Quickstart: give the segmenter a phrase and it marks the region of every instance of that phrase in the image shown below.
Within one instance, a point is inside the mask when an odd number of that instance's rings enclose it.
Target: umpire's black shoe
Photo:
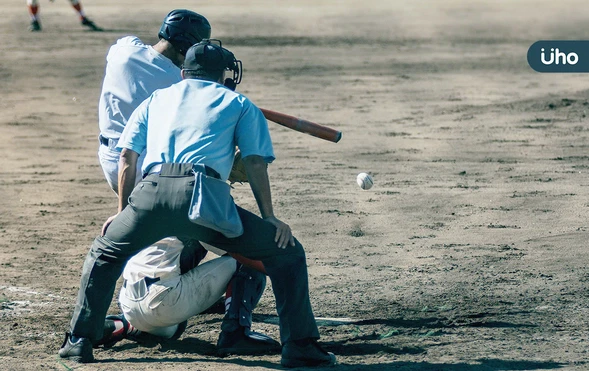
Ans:
[[[242,327],[237,330],[232,332],[222,331],[217,342],[217,354],[220,356],[225,356],[230,354],[243,355],[253,355],[274,353],[276,354],[280,352],[281,347],[280,343],[268,336],[260,333],[254,332],[247,328]]]
[[[285,344],[282,349],[282,354],[281,365],[288,368],[303,367],[321,367],[332,366],[336,364],[336,358],[334,354],[330,352],[327,352],[321,348],[314,339],[309,339],[305,341],[290,341]],[[303,345],[300,343],[307,343]]]
[[[93,349],[90,339],[86,338],[80,338],[76,343],[72,343],[70,333],[66,333],[65,339],[59,351],[59,357],[82,363],[89,363],[94,362]]]

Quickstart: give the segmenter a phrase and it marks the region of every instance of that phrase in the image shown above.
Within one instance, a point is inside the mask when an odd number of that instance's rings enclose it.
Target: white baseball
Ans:
[[[373,185],[374,183],[372,177],[368,174],[363,172],[358,174],[356,179],[358,184],[362,189],[366,190],[370,189]]]

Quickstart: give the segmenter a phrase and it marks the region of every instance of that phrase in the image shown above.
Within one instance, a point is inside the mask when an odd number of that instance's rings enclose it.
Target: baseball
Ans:
[[[357,179],[356,179],[358,184],[362,189],[367,190],[369,189],[373,186],[373,182],[374,183],[372,178],[369,174],[365,173],[360,173],[357,175]]]

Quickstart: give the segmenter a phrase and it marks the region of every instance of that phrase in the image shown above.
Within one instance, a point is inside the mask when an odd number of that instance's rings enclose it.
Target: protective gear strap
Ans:
[[[242,265],[239,270],[234,274],[232,279],[229,284],[231,299],[221,326],[221,330],[231,332],[236,330],[240,327],[251,328],[252,322],[252,312],[259,302],[266,286],[266,275],[251,268]]]

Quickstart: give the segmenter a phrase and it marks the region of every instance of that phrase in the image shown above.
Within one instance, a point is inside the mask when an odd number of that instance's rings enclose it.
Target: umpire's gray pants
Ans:
[[[238,211],[244,227],[244,234],[236,238],[227,238],[220,233],[190,222],[188,218],[188,209],[193,192],[194,178],[189,164],[171,164],[162,168],[162,173],[149,175],[136,186],[129,198],[129,205],[115,218],[104,236],[96,238],[84,262],[79,293],[71,324],[71,332],[77,336],[89,338],[93,342],[102,337],[105,316],[112,300],[117,280],[121,274],[127,261],[140,250],[166,237],[173,236],[193,238],[229,252],[239,253],[248,258],[262,261],[271,280],[276,302],[282,343],[305,338],[320,338],[309,299],[308,278],[305,254],[302,246],[295,238],[295,245],[280,250],[274,241],[275,227],[249,211],[238,207]]]

